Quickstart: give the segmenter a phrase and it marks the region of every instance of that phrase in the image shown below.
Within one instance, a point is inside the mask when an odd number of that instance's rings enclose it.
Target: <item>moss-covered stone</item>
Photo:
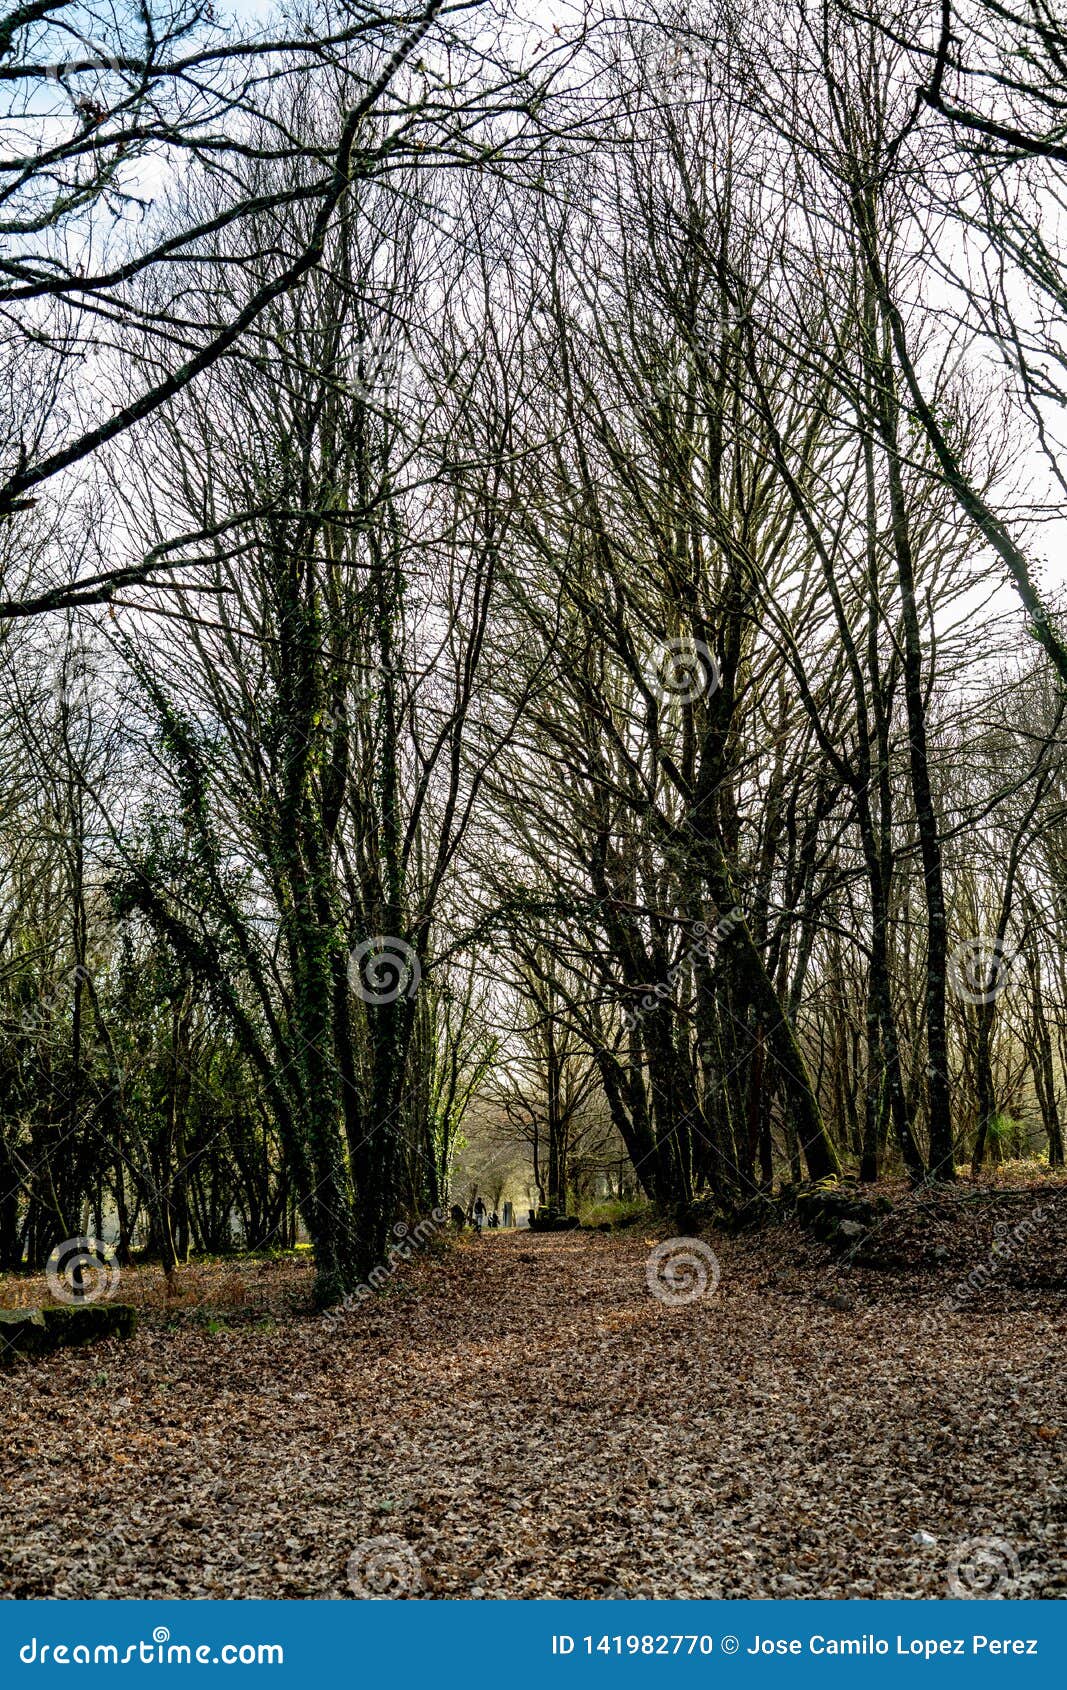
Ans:
[[[17,1354],[34,1354],[43,1353],[50,1347],[43,1312],[39,1309],[17,1309],[13,1310],[0,1310],[0,1362],[9,1362]]]
[[[883,1198],[874,1203],[848,1188],[820,1182],[809,1187],[796,1189],[793,1198],[797,1218],[802,1226],[813,1233],[815,1237],[837,1248],[856,1248],[883,1211]]]
[[[0,1310],[0,1359],[8,1363],[17,1355],[27,1356],[48,1353],[61,1347],[81,1345],[109,1337],[129,1338],[136,1326],[136,1311],[131,1305],[111,1303],[91,1303],[39,1309]]]
[[[113,1336],[127,1338],[132,1335],[136,1324],[136,1311],[132,1305],[103,1302],[90,1304],[49,1307],[42,1310],[46,1329],[56,1346],[82,1343]]]
[[[579,1217],[562,1215],[555,1207],[543,1207],[530,1217],[529,1227],[532,1232],[556,1232],[573,1230],[580,1227]]]

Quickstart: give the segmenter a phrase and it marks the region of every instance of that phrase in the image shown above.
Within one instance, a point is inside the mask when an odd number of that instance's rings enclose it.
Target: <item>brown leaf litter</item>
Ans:
[[[136,1336],[17,1365],[0,1377],[5,1429],[0,1587],[13,1597],[351,1597],[378,1555],[399,1564],[393,1591],[417,1597],[945,1596],[985,1543],[1005,1567],[995,1586],[1006,1597],[1065,1595],[1062,1374],[1067,1301],[1062,1290],[1000,1282],[949,1313],[942,1307],[962,1266],[988,1246],[979,1222],[946,1262],[918,1279],[836,1260],[789,1225],[750,1237],[710,1239],[722,1273],[713,1295],[666,1305],[648,1290],[646,1233],[498,1234],[464,1241],[418,1262],[384,1295],[332,1320],[309,1311],[311,1265],[302,1260],[183,1269],[170,1304],[154,1269],[124,1269],[119,1296],[143,1306]],[[7,1306],[41,1298],[43,1282],[6,1277],[0,1291]]]

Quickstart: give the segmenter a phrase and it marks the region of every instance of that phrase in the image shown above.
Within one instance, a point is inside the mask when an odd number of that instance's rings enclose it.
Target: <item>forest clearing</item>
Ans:
[[[648,1226],[536,1236],[523,1231],[450,1240],[406,1269],[388,1293],[335,1320],[313,1312],[307,1259],[193,1267],[181,1301],[168,1305],[158,1269],[132,1268],[124,1294],[145,1304],[135,1338],[48,1358],[0,1380],[6,1426],[0,1576],[9,1595],[41,1597],[457,1597],[1063,1596],[1067,1591],[1063,1490],[1064,1408],[1061,1383],[1067,1288],[1048,1288],[1067,1236],[1067,1185],[1061,1179],[982,1203],[943,1196],[910,1213],[906,1197],[867,1250],[877,1267],[845,1264],[795,1226],[711,1241],[722,1270],[713,1294],[666,1306],[648,1288]],[[944,1295],[989,1257],[997,1230],[1040,1207],[1039,1231],[957,1310],[945,1312]]]

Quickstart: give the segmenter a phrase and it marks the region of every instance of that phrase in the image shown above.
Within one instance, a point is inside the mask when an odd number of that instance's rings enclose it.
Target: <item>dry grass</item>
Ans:
[[[284,1315],[310,1304],[314,1269],[309,1251],[302,1251],[275,1259],[237,1258],[196,1260],[179,1268],[169,1281],[158,1263],[137,1263],[118,1270],[118,1280],[109,1294],[111,1300],[133,1304],[144,1318],[181,1316]],[[46,1307],[57,1302],[44,1273],[0,1275],[0,1308]]]

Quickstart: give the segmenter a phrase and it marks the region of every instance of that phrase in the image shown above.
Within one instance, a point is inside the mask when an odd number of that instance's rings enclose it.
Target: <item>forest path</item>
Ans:
[[[1006,1569],[1005,1596],[1065,1594],[1061,1501],[1063,1295],[931,1320],[935,1295],[851,1286],[846,1310],[822,1301],[831,1282],[784,1236],[714,1242],[722,1273],[713,1295],[673,1307],[651,1295],[645,1273],[653,1237],[639,1229],[616,1235],[515,1233],[468,1239],[418,1263],[386,1295],[332,1320],[303,1312],[266,1326],[148,1319],[132,1340],[54,1356],[0,1375],[5,1444],[0,1582],[14,1596],[138,1596],[347,1597],[391,1566],[413,1596],[945,1596],[958,1557],[967,1581],[975,1539],[997,1545],[983,1554]],[[249,1267],[268,1292],[273,1279],[306,1294],[308,1268]]]

